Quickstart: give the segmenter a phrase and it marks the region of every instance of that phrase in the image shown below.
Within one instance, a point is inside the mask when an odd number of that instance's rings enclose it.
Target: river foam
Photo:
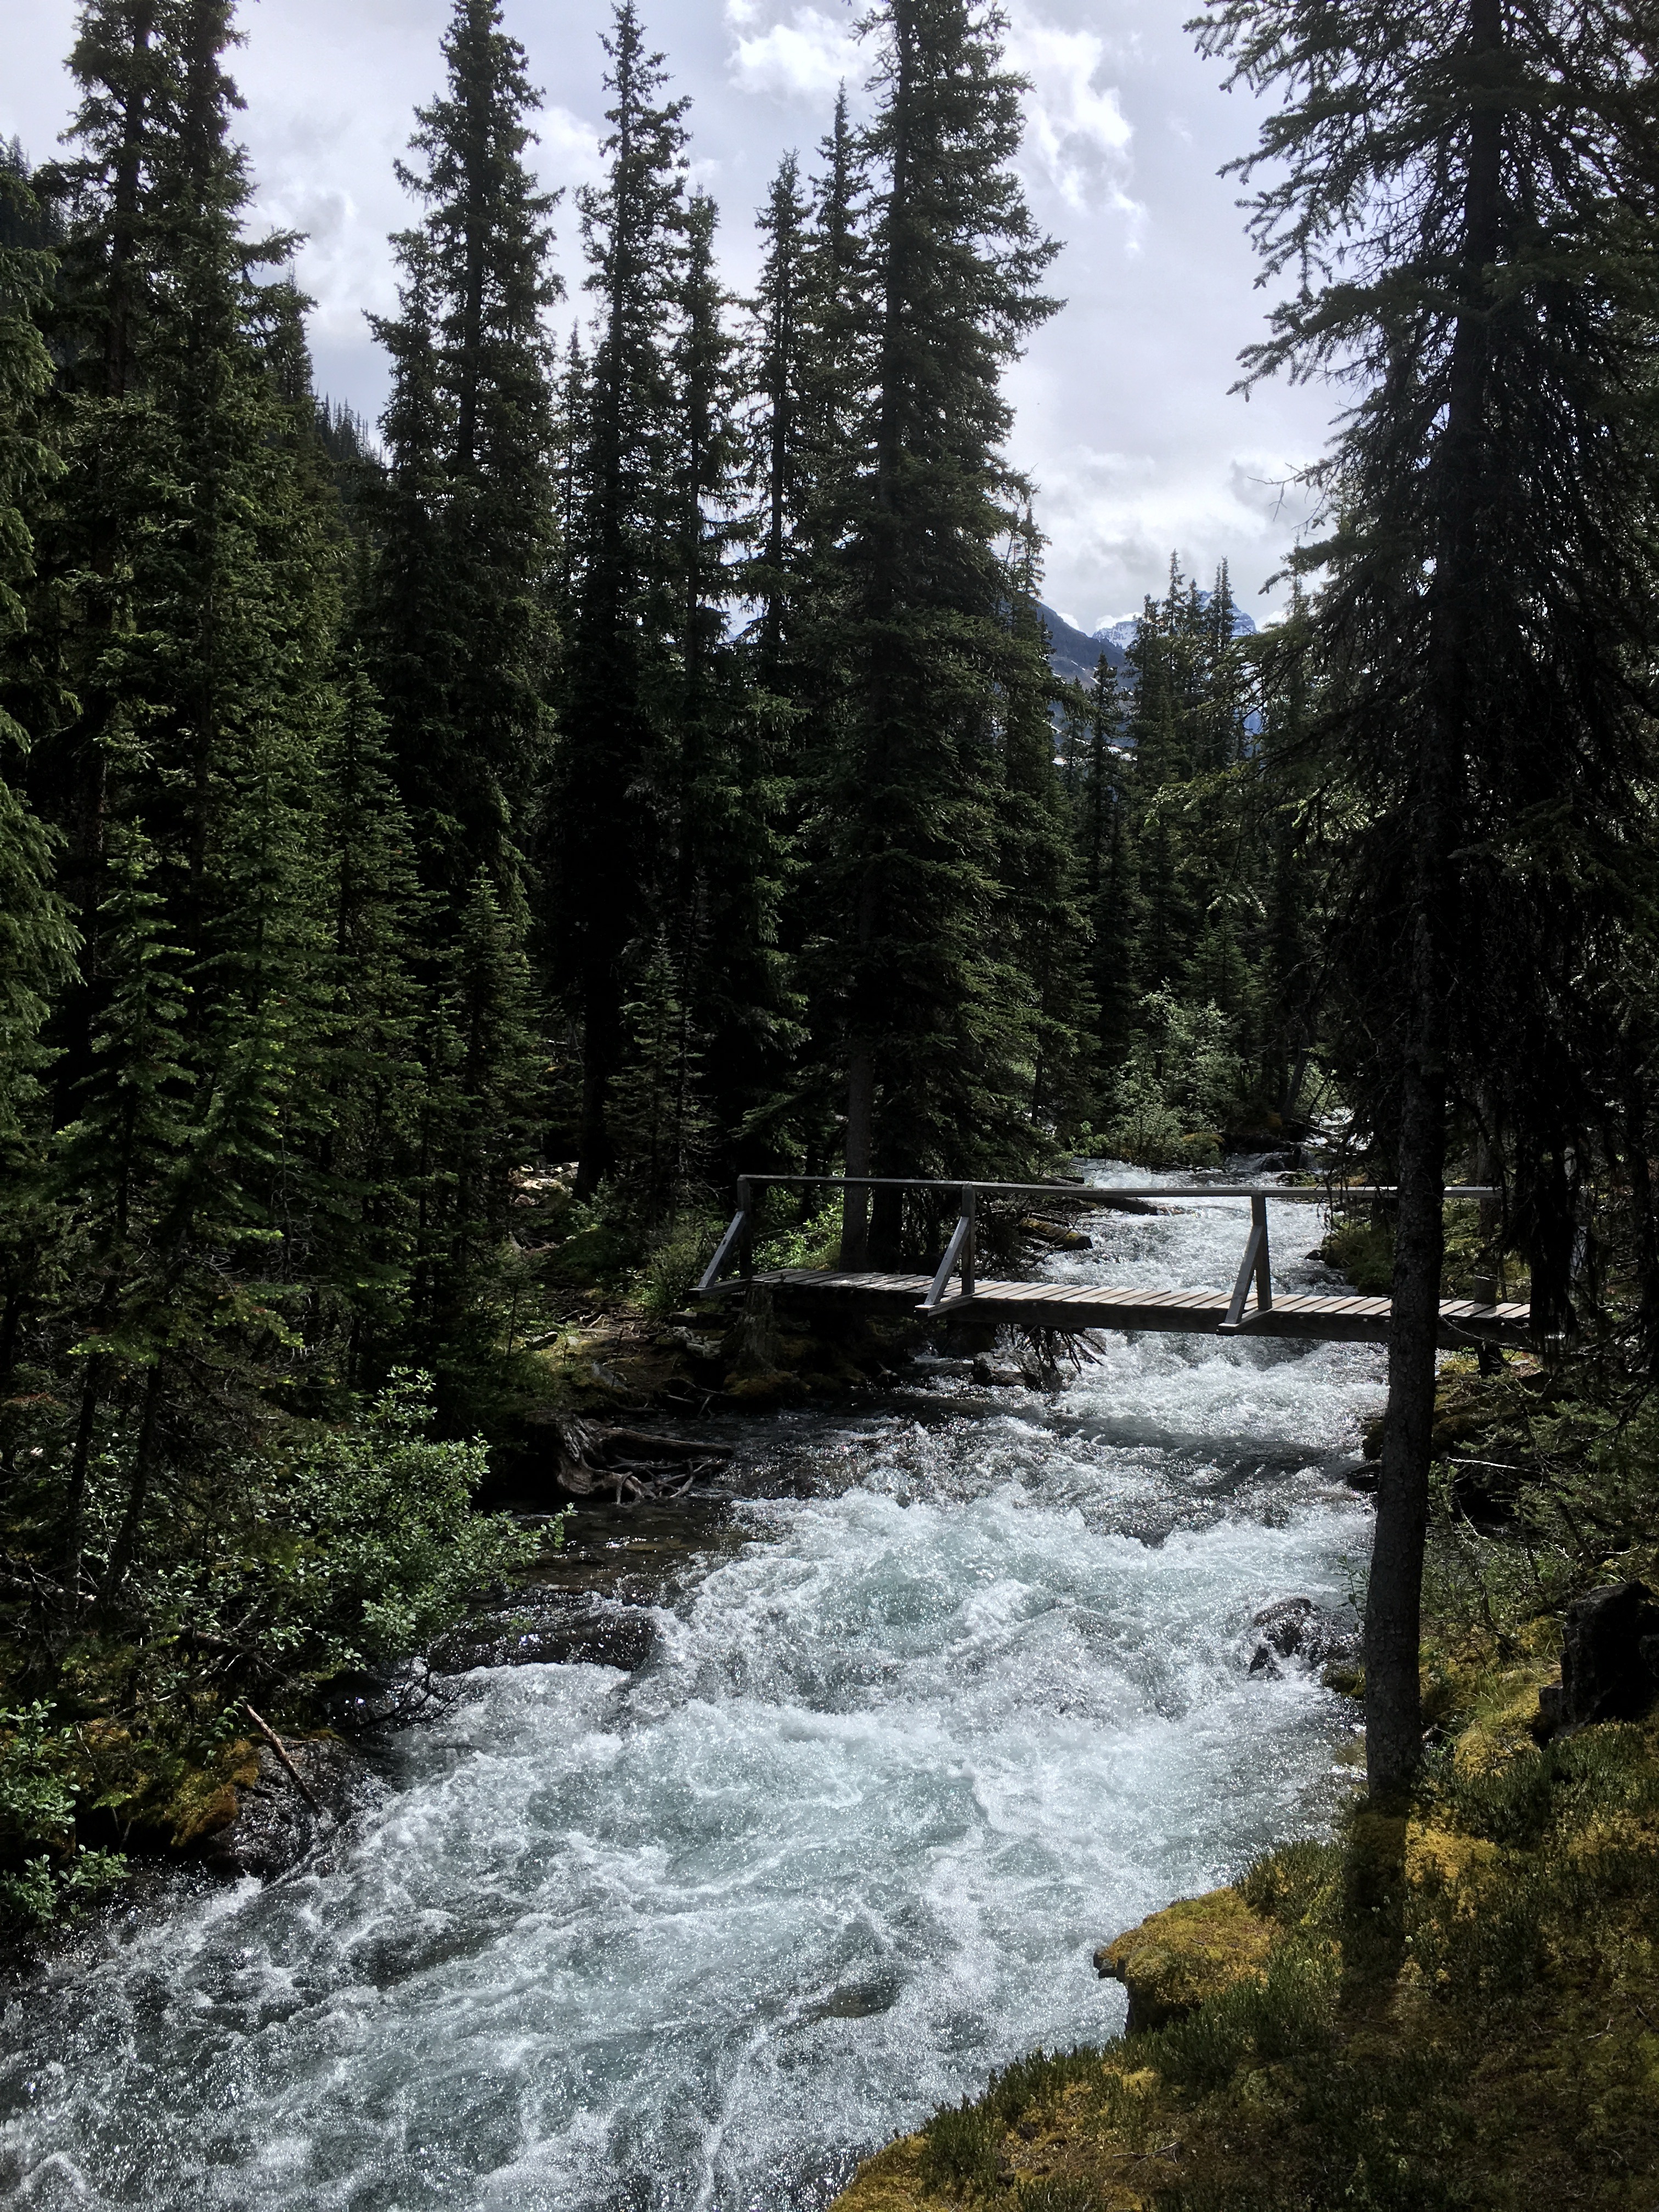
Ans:
[[[822,2203],[861,2152],[1032,2045],[1101,2039],[1121,2025],[1121,1993],[1091,1974],[1092,1946],[1172,1897],[1224,1880],[1266,1842],[1328,1817],[1334,1750],[1352,1723],[1340,1701],[1306,1677],[1249,1678],[1250,1613],[1292,1590],[1340,1602],[1369,1528],[1338,1473],[1379,1392],[1380,1355],[1366,1348],[1119,1337],[1057,1398],[1012,1390],[988,1410],[956,1405],[951,1389],[848,1419],[787,1415],[750,1438],[751,1462],[790,1468],[797,1494],[736,1504],[743,1540],[713,1553],[659,1617],[656,1655],[638,1674],[571,1664],[473,1674],[447,1717],[399,1742],[393,1790],[331,1858],[264,1891],[244,1883],[114,1939],[100,1965],[9,2009],[0,2078],[0,2179],[27,2205],[266,2208],[784,2208]],[[1249,1209],[1217,1204],[1166,1219],[1107,1217],[1095,1253],[1055,1262],[1066,1279],[1226,1284]],[[1313,1212],[1282,1210],[1279,1267],[1317,1235]]]

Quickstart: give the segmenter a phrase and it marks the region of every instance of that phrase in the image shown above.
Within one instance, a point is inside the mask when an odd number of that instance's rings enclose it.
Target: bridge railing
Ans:
[[[1270,1202],[1327,1206],[1398,1195],[1396,1186],[1277,1186],[1207,1184],[1197,1186],[1001,1182],[935,1178],[812,1176],[769,1173],[738,1178],[738,1209],[697,1287],[699,1294],[709,1293],[735,1266],[744,1281],[754,1275],[755,1214],[759,1197],[769,1187],[923,1190],[958,1194],[959,1216],[920,1310],[932,1315],[943,1304],[953,1274],[960,1280],[957,1305],[975,1295],[976,1206],[981,1196],[1026,1196],[1109,1208],[1123,1200],[1250,1200],[1251,1224],[1224,1321],[1218,1325],[1224,1333],[1235,1333],[1247,1327],[1250,1291],[1254,1284],[1257,1314],[1272,1310],[1273,1297],[1267,1206]],[[1496,1186],[1453,1186],[1443,1191],[1446,1200],[1491,1199],[1501,1194]]]

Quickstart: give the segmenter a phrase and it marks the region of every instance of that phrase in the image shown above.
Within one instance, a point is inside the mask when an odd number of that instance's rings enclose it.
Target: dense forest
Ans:
[[[313,389],[291,239],[249,237],[231,0],[88,0],[70,64],[80,101],[60,158],[0,172],[0,1437],[15,1836],[44,1833],[67,1800],[52,1747],[91,1715],[128,1745],[179,1713],[210,1733],[235,1692],[413,1648],[456,1589],[513,1555],[511,1531],[465,1512],[476,1447],[572,1280],[669,1310],[706,1258],[736,1171],[1036,1177],[1086,1152],[1199,1167],[1322,1130],[1358,1174],[1401,1186],[1395,1361],[1376,1635],[1413,1652],[1434,1336],[1409,1301],[1439,1296],[1442,1182],[1468,1171],[1502,1187],[1486,1264],[1529,1271],[1535,1310],[1638,1389],[1659,1354],[1659,1218],[1652,1184],[1656,1023],[1650,71],[1622,17],[1567,56],[1479,3],[1408,39],[1371,10],[1352,37],[1283,0],[1232,0],[1203,33],[1258,89],[1289,86],[1253,216],[1269,269],[1296,279],[1248,374],[1340,368],[1354,391],[1285,618],[1241,639],[1225,572],[1149,599],[1122,672],[1061,684],[1045,654],[1036,490],[1008,466],[1003,372],[1057,303],[1016,170],[1021,102],[994,10],[961,0],[881,0],[866,25],[870,121],[837,102],[810,158],[786,157],[757,214],[764,258],[752,299],[724,289],[714,202],[689,183],[690,118],[633,3],[620,0],[605,48],[604,178],[566,205],[535,181],[532,66],[490,0],[459,0],[410,143],[386,412],[372,427]],[[940,1224],[880,1203],[847,1235],[878,1265],[935,1250]],[[513,1227],[525,1175],[570,1165],[560,1246],[527,1252]],[[18,1899],[96,1876],[87,1854],[4,1875]],[[580,252],[578,296],[556,274],[556,231]],[[1568,71],[1577,106],[1531,99]]]

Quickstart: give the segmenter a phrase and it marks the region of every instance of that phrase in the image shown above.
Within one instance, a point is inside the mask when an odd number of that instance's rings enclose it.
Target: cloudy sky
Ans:
[[[1045,597],[1087,629],[1131,612],[1162,582],[1172,550],[1204,578],[1225,558],[1242,604],[1262,619],[1280,595],[1258,596],[1294,535],[1304,508],[1284,479],[1322,446],[1332,403],[1322,388],[1262,387],[1249,399],[1229,395],[1238,349],[1259,333],[1265,306],[1231,180],[1216,173],[1255,136],[1249,97],[1220,91],[1218,68],[1195,57],[1182,28],[1185,0],[1011,0],[1011,55],[1031,82],[1024,168],[1036,215],[1064,246],[1051,285],[1067,302],[1014,374],[1015,458],[1038,484],[1038,517],[1050,540]],[[263,221],[309,234],[297,273],[317,302],[312,337],[319,386],[372,416],[384,396],[384,368],[362,320],[394,298],[386,234],[407,218],[392,167],[408,136],[411,108],[436,88],[446,0],[243,0],[246,44],[236,64]],[[641,0],[643,17],[690,107],[696,177],[720,203],[727,274],[740,291],[755,272],[752,218],[781,151],[794,146],[810,161],[842,77],[855,88],[864,70],[852,9],[837,0]],[[600,36],[610,0],[505,0],[505,15],[545,94],[538,161],[548,186],[570,188],[595,175],[603,103]],[[68,116],[75,0],[0,0],[6,66],[0,80],[0,136],[18,135],[32,160],[46,158]],[[568,198],[558,216],[561,258],[573,298],[580,296],[575,219]]]

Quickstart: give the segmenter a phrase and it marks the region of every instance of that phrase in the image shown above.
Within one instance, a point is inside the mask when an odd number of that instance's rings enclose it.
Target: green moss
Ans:
[[[1194,1899],[1178,1900],[1096,1952],[1097,1972],[1122,1983],[1128,1995],[1130,2032],[1161,2027],[1244,1979],[1262,1980],[1275,1933],[1235,1888],[1225,1888]]]
[[[237,1738],[202,1765],[183,1765],[161,1808],[155,1825],[166,1827],[173,1848],[189,1850],[235,1819],[240,1791],[252,1786],[258,1778],[259,1761],[257,1747],[247,1739]]]

